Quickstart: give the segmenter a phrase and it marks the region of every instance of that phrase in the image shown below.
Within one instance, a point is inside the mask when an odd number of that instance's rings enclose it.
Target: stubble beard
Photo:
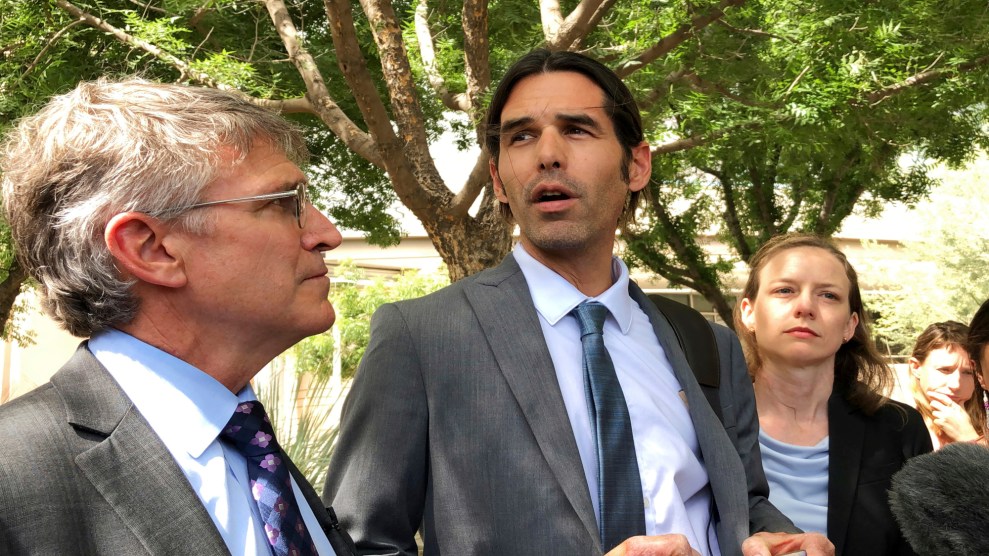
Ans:
[[[536,249],[546,252],[576,251],[584,248],[593,240],[585,222],[571,220],[566,216],[555,217],[531,211],[534,216],[528,219],[530,224],[525,225],[519,220],[520,232]],[[526,205],[532,205],[532,193],[539,185],[548,181],[558,182],[579,199],[584,200],[587,187],[582,183],[572,178],[560,170],[553,170],[528,182],[522,190]]]

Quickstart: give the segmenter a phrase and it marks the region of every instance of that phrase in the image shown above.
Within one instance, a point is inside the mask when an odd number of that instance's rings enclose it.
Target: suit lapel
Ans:
[[[92,447],[76,456],[75,461],[80,471],[151,554],[225,554],[229,553],[212,520],[186,478],[164,446],[109,374],[89,352],[84,343],[70,361],[51,381],[65,401],[69,423],[77,429],[101,436]]]
[[[555,371],[525,279],[513,257],[509,255],[499,267],[483,273],[463,289],[472,307],[500,368],[526,419],[545,459],[594,543],[599,548],[598,529],[579,454]]]
[[[865,429],[858,420],[854,410],[837,391],[833,391],[829,401],[829,427],[830,443],[827,530],[828,536],[834,544],[839,555],[842,553],[851,510],[855,496],[860,464],[864,447]],[[841,454],[838,458],[834,446],[842,446]]]
[[[697,438],[703,462],[707,470],[713,497],[725,526],[730,517],[748,509],[747,489],[744,485],[740,488],[731,481],[745,476],[741,461],[722,424],[704,394],[676,338],[676,334],[668,322],[637,285],[630,281],[629,290],[630,296],[646,314],[682,388]],[[736,538],[738,532],[732,531],[730,536],[719,533],[719,538]],[[744,535],[738,538],[746,538],[748,524],[746,520]]]

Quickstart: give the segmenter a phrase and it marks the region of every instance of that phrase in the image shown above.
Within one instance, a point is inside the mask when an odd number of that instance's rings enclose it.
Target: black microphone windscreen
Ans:
[[[918,555],[929,556],[989,555],[989,448],[967,443],[952,443],[938,451],[912,458],[892,479],[890,494],[890,506],[903,534]]]

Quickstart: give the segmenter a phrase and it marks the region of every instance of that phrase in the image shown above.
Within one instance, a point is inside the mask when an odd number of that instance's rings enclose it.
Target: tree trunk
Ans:
[[[436,218],[423,223],[436,250],[447,265],[451,281],[455,281],[480,271],[498,265],[511,249],[511,231],[498,211],[494,209],[493,195],[488,184],[483,195],[482,208],[474,218],[468,215],[461,217],[452,216]]]

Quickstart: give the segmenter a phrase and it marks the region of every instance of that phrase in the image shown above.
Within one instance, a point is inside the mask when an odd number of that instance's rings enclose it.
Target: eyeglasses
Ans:
[[[167,211],[170,214],[177,214],[189,210],[217,205],[236,203],[294,198],[295,201],[294,206],[295,216],[300,228],[304,228],[306,221],[306,210],[310,202],[307,190],[307,184],[301,181],[293,190],[252,196],[203,202],[174,208]]]

